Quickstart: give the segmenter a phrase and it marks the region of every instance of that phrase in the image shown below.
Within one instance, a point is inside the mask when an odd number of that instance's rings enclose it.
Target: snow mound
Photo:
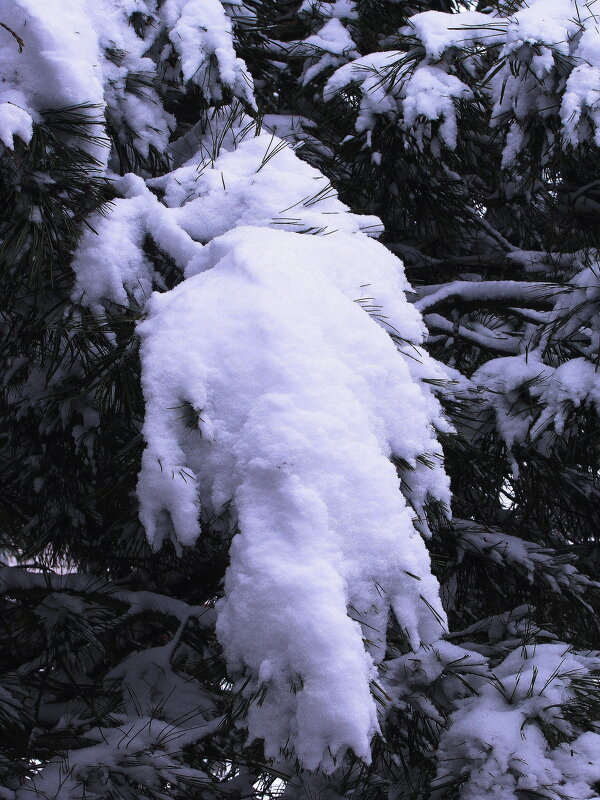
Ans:
[[[445,621],[427,553],[390,458],[394,456],[416,467],[419,455],[433,454],[434,466],[414,473],[412,491],[448,500],[448,487],[431,424],[431,400],[414,380],[388,332],[392,326],[417,343],[423,334],[420,317],[404,298],[405,281],[400,262],[377,242],[362,235],[309,236],[257,227],[239,227],[212,241],[195,261],[194,273],[169,293],[153,294],[147,306],[148,317],[139,326],[146,412],[144,435],[147,443],[139,480],[140,517],[155,548],[170,534],[181,544],[191,545],[200,534],[199,517],[229,513],[235,534],[216,627],[232,674],[255,700],[248,714],[249,738],[264,738],[266,756],[276,756],[283,741],[293,746],[305,767],[330,769],[348,747],[368,762],[370,741],[379,726],[369,685],[383,656],[390,609],[414,646],[439,640]],[[385,320],[376,320],[361,305],[366,287],[385,308]]]

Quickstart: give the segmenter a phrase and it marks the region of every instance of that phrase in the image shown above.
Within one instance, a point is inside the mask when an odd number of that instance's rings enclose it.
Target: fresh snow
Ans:
[[[264,738],[267,756],[276,756],[282,741],[291,742],[306,768],[333,768],[333,760],[349,747],[369,761],[369,741],[378,725],[368,683],[377,676],[373,663],[383,657],[389,613],[392,609],[414,647],[440,638],[444,617],[425,549],[389,458],[395,455],[415,465],[419,453],[441,454],[432,434],[426,400],[388,334],[358,303],[364,282],[391,298],[387,323],[418,340],[422,323],[403,298],[401,264],[381,245],[365,236],[340,233],[321,237],[243,226],[211,242],[189,278],[169,293],[154,294],[147,306],[148,317],[138,328],[142,341],[143,385],[147,409],[144,432],[147,443],[139,482],[140,516],[155,547],[171,529],[183,545],[197,540],[201,511],[209,518],[229,508],[235,530],[223,601],[219,604],[217,629],[232,673],[252,692],[264,691],[261,702],[251,706],[248,720],[250,737]],[[425,491],[447,501],[447,482],[440,465],[427,471]],[[183,417],[189,407],[198,420],[191,429]]]
[[[428,533],[424,507],[431,498],[449,505],[449,488],[435,431],[449,429],[427,379],[445,377],[420,348],[425,332],[420,313],[404,297],[409,288],[400,261],[372,237],[382,230],[378,218],[351,214],[321,173],[301,160],[287,143],[242,119],[216,153],[210,148],[215,136],[197,139],[198,152],[165,176],[144,180],[132,174],[114,181],[119,196],[103,215],[95,215],[74,256],[75,297],[96,312],[133,300],[145,310],[140,325],[145,448],[138,486],[141,521],[154,548],[170,537],[178,547],[192,546],[201,535],[201,520],[222,518],[233,537],[223,599],[218,605],[217,629],[231,675],[253,701],[247,719],[249,738],[261,738],[270,758],[288,741],[306,768],[331,770],[349,747],[366,762],[379,723],[370,687],[384,654],[391,612],[414,648],[439,640],[446,622],[421,533]],[[181,283],[167,292],[143,251],[147,236],[175,264]]]
[[[207,101],[214,99],[222,100],[222,92],[211,74],[213,67],[211,63],[212,58],[217,60],[219,80],[239,97],[243,97],[250,105],[255,106],[253,94],[252,80],[243,61],[236,56],[233,40],[231,22],[219,0],[166,0],[161,9],[161,14],[170,39],[176,51],[180,52],[181,66],[184,80],[193,82],[200,87]]]
[[[600,736],[596,733],[585,733],[567,743],[553,747],[549,745],[541,729],[555,730],[568,740],[572,737],[572,726],[561,716],[561,709],[575,697],[570,681],[588,675],[600,665],[597,654],[573,653],[565,644],[539,644],[517,648],[494,669],[495,680],[480,679],[474,682],[477,694],[457,703],[458,708],[450,715],[449,726],[440,739],[438,775],[433,785],[443,785],[454,777],[461,779],[461,799],[478,800],[485,796],[496,800],[511,800],[525,793],[541,794],[554,800],[569,797],[585,800],[597,796],[590,786],[600,778]]]
[[[98,136],[83,143],[118,195],[102,213],[92,215],[75,252],[73,300],[100,316],[132,303],[139,308],[145,445],[137,490],[141,521],[153,548],[170,538],[179,552],[200,540],[203,523],[216,523],[231,543],[223,596],[212,609],[145,591],[128,591],[98,582],[96,591],[126,604],[125,617],[167,615],[179,623],[172,640],[130,654],[107,676],[129,694],[124,714],[84,733],[90,745],[70,751],[68,773],[60,756],[50,761],[15,798],[38,793],[67,799],[84,787],[102,794],[102,770],[135,769],[138,781],[174,786],[181,774],[181,749],[220,729],[212,697],[194,676],[177,672],[173,654],[194,659],[182,637],[189,620],[217,631],[233,685],[248,701],[248,739],[262,739],[266,758],[297,756],[305,769],[335,771],[349,748],[366,763],[383,713],[421,711],[441,729],[438,786],[458,775],[462,800],[508,799],[531,793],[588,800],[599,777],[600,737],[591,731],[577,736],[561,711],[576,697],[572,682],[600,669],[598,655],[575,654],[555,643],[515,649],[491,670],[486,643],[455,645],[443,639],[446,621],[425,543],[428,501],[451,501],[437,432],[451,430],[428,380],[445,381],[454,373],[435,364],[421,348],[425,332],[421,312],[433,327],[503,353],[457,381],[456,397],[468,393],[494,421],[510,453],[528,441],[540,447],[571,423],[572,409],[600,406],[600,383],[594,358],[600,338],[597,265],[581,267],[565,290],[542,284],[461,280],[423,290],[411,306],[401,262],[373,238],[382,231],[378,218],[352,214],[320,172],[299,159],[293,147],[240,113],[236,125],[222,125],[230,107],[177,132],[163,92],[200,91],[206,104],[222,105],[231,96],[254,108],[253,79],[236,51],[233,19],[253,14],[249,6],[205,0],[5,0],[0,21],[0,143],[9,150],[29,143],[46,110],[76,107]],[[411,130],[421,148],[433,134],[450,150],[458,146],[459,106],[475,97],[456,65],[475,75],[482,49],[494,47],[502,68],[481,78],[496,115],[515,118],[506,142],[504,165],[511,166],[526,141],[526,125],[534,115],[557,116],[567,145],[600,136],[600,40],[591,0],[581,10],[573,0],[533,0],[515,13],[416,14],[404,31],[423,45],[414,51],[394,50],[360,56],[351,34],[358,7],[352,1],[305,3],[297,11],[320,19],[304,42],[273,43],[273,52],[309,53],[301,79],[306,85],[327,68],[326,98],[355,84],[362,93],[356,128],[368,137],[381,115]],[[457,554],[479,555],[580,596],[588,583],[551,549],[463,520],[454,520]],[[548,326],[524,353],[516,336],[474,321],[454,324],[434,312],[460,297],[466,304],[497,299],[546,305]],[[88,576],[37,574],[7,568],[0,576],[6,588],[57,590],[35,608],[49,628],[66,614],[85,616],[86,604],[70,592],[90,590]],[[551,366],[543,359],[553,330],[576,331],[579,356]],[[263,126],[301,145],[310,121],[289,115],[267,115]],[[517,609],[484,621],[487,630],[517,632],[530,612]],[[123,167],[104,135],[104,123],[118,145],[133,148],[136,173],[115,177]],[[392,621],[405,633],[411,651],[397,657],[386,639]],[[28,404],[37,403],[47,387],[40,367],[28,376]],[[168,260],[172,290],[146,253],[148,240]],[[72,432],[76,438],[98,426],[98,413],[81,403],[82,421]],[[152,178],[145,158],[165,156],[163,175]],[[541,732],[555,727],[568,743],[552,746]],[[206,773],[187,767],[185,776],[202,786]],[[499,239],[516,261],[531,258]],[[130,26],[133,12],[152,23]],[[386,698],[385,710],[375,707],[374,692]],[[527,62],[527,70],[511,69],[516,59]]]
[[[526,141],[525,125],[536,115],[544,117],[556,115],[561,121],[564,145],[576,145],[592,136],[600,143],[600,104],[597,88],[600,77],[600,38],[597,0],[581,5],[574,0],[531,0],[515,11],[445,13],[429,11],[413,15],[402,32],[418,41],[424,51],[415,64],[417,52],[390,51],[363,55],[337,69],[329,79],[324,92],[325,98],[341,91],[350,83],[358,84],[361,94],[361,105],[355,126],[359,133],[372,130],[378,116],[387,116],[414,134],[422,146],[425,137],[433,142],[437,138],[450,150],[457,146],[458,101],[472,99],[472,92],[457,76],[457,63],[470,72],[481,68],[483,50],[494,50],[496,59],[488,74],[479,75],[479,88],[489,95],[493,105],[492,120],[500,120],[507,114],[515,118],[505,142],[503,166],[508,167],[513,163]],[[432,130],[431,122],[440,122],[439,128]]]
[[[24,42],[21,48],[12,34],[4,28],[0,28],[0,128],[2,142],[12,150],[12,136],[18,136],[26,142],[31,138],[31,121],[39,122],[39,112],[46,109],[78,106],[86,104],[96,106],[87,112],[90,117],[101,117],[104,107],[104,98],[98,36],[92,24],[86,6],[77,0],[50,0],[43,2],[36,0],[7,0],[2,5],[2,22]],[[106,149],[97,144],[90,147],[93,155],[102,162],[106,157]]]
[[[296,156],[292,148],[273,134],[252,135],[252,128],[248,137],[238,141],[213,160],[203,148],[183,165],[162,177],[145,181],[132,174],[114,181],[115,189],[123,196],[113,201],[107,212],[94,214],[76,252],[73,267],[77,278],[72,296],[99,312],[108,301],[126,306],[131,296],[141,306],[155,284],[161,284],[142,248],[145,237],[150,236],[160,250],[173,259],[181,273],[194,271],[194,258],[203,249],[201,245],[239,225],[262,226],[301,232],[329,234],[336,231],[355,233],[363,230],[370,235],[377,235],[383,229],[377,217],[351,214],[323,175]],[[161,203],[153,192],[161,194]]]
[[[99,123],[108,122],[117,137],[125,127],[134,134],[134,147],[145,158],[153,146],[160,154],[167,149],[170,135],[175,125],[174,119],[164,108],[156,87],[160,81],[182,75],[184,82],[199,85],[207,101],[223,100],[223,86],[249,105],[254,106],[252,78],[242,60],[236,56],[231,22],[219,0],[168,0],[163,4],[153,0],[7,0],[2,5],[2,21],[10,30],[0,27],[0,57],[2,84],[0,91],[0,142],[12,149],[14,135],[28,142],[31,135],[31,121],[40,122],[40,112],[70,107],[89,117],[98,140],[85,145],[101,167],[106,168],[109,152]],[[139,36],[128,20],[133,13],[155,19]],[[168,34],[168,45],[161,41]]]

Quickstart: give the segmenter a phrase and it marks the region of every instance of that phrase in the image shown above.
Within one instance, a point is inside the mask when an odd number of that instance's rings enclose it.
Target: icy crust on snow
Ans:
[[[114,134],[125,129],[130,132],[134,148],[146,157],[151,146],[162,152],[167,148],[175,120],[164,109],[155,87],[158,76],[163,81],[172,81],[173,86],[189,83],[198,84],[208,102],[223,100],[223,87],[250,105],[254,105],[252,80],[243,61],[236,56],[231,22],[219,0],[168,0],[164,4],[154,0],[6,0],[2,7],[2,22],[11,29],[0,28],[0,142],[12,149],[15,135],[27,143],[31,137],[32,122],[39,121],[39,111],[76,107],[95,124],[105,116]],[[102,166],[106,166],[109,152],[102,142],[89,142],[84,145]],[[129,21],[133,14],[146,19],[147,24],[137,31]],[[101,131],[95,126],[93,131],[97,136]]]
[[[591,680],[587,691],[596,691],[594,678],[590,678],[590,671],[600,667],[598,655],[571,652],[564,644],[537,644],[516,649],[494,669],[495,680],[477,679],[471,681],[478,694],[457,702],[458,709],[451,714],[447,731],[442,734],[438,754],[440,767],[434,783],[443,786],[449,781],[461,779],[460,800],[479,800],[484,797],[500,800],[515,800],[527,793],[543,795],[554,800],[570,797],[586,800],[597,796],[592,784],[600,779],[600,734],[585,732],[577,736],[572,726],[562,715],[566,706],[576,698],[571,682],[575,679]],[[543,730],[555,732],[565,743],[552,747],[544,735]]]
[[[217,629],[230,669],[248,696],[259,693],[248,714],[249,737],[264,739],[266,756],[276,756],[283,741],[293,746],[305,767],[333,769],[333,760],[348,748],[369,761],[369,742],[379,725],[369,687],[383,654],[389,613],[392,609],[414,647],[437,640],[443,631],[444,617],[427,553],[389,457],[396,455],[416,467],[419,454],[434,454],[434,466],[411,474],[413,494],[423,502],[427,493],[448,502],[448,485],[431,425],[431,399],[424,396],[385,328],[392,325],[417,343],[423,332],[420,318],[404,299],[401,263],[374,239],[340,232],[322,238],[256,227],[240,227],[212,241],[195,262],[194,273],[169,293],[153,294],[147,306],[148,318],[139,325],[146,415],[143,432],[147,443],[139,480],[140,517],[154,547],[173,529],[178,542],[191,545],[200,534],[199,517],[228,513],[235,530],[223,599],[219,604]],[[359,303],[366,283],[387,317],[378,323]]]
[[[472,91],[455,73],[457,60],[470,72],[480,71],[480,83],[493,102],[492,119],[497,120],[508,114],[515,119],[508,133],[503,158],[505,167],[513,162],[525,141],[524,125],[535,115],[560,117],[564,144],[575,145],[591,138],[600,144],[600,101],[597,90],[600,79],[600,37],[597,0],[582,5],[573,0],[532,0],[513,13],[467,11],[451,14],[434,11],[422,12],[411,17],[403,33],[418,39],[425,53],[417,64],[400,50],[363,56],[343,66],[332,75],[325,88],[325,96],[340,92],[351,83],[358,84],[361,94],[361,105],[356,125],[358,133],[372,129],[378,116],[391,114],[402,126],[412,130],[420,141],[433,138],[430,123],[439,121],[441,125],[435,134],[449,149],[455,148],[457,140],[457,100],[472,98]],[[495,50],[496,61],[488,76],[484,76],[480,54],[482,48]],[[523,62],[518,70],[514,62]]]
[[[379,218],[351,214],[323,175],[297,156],[285,142],[271,134],[252,135],[252,128],[247,138],[231,144],[231,151],[221,147],[221,154],[212,161],[204,148],[181,167],[164,176],[146,182],[132,174],[115,181],[115,188],[123,197],[115,199],[106,212],[93,215],[79,245],[72,265],[77,277],[73,297],[99,312],[107,301],[123,305],[132,297],[142,306],[154,285],[160,287],[160,280],[143,251],[144,240],[148,235],[160,250],[172,259],[181,272],[194,273],[194,257],[202,251],[202,244],[240,225],[253,225],[303,232],[329,234],[333,231],[379,233],[382,228]]]

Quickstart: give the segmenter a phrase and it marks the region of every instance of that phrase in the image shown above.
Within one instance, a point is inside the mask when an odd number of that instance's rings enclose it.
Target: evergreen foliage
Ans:
[[[5,0],[0,12],[0,186],[0,800],[106,798],[317,798],[484,800],[596,798],[600,779],[599,598],[597,533],[600,520],[599,231],[600,125],[594,80],[600,80],[600,3],[565,0],[466,3],[450,0],[283,0],[164,0],[81,2]],[[343,562],[361,561],[378,592],[368,613],[360,575],[346,592],[348,629],[363,636],[357,669],[376,662],[371,678],[370,760],[351,732],[333,730],[320,762],[303,742],[299,710],[312,664],[290,676],[296,642],[281,640],[282,661],[255,669],[248,654],[286,619],[276,596],[244,594],[238,570],[251,529],[242,503],[214,500],[236,476],[210,461],[211,418],[200,400],[211,380],[184,362],[198,338],[221,326],[245,358],[248,327],[296,313],[304,286],[314,309],[325,314],[320,350],[335,336],[327,368],[334,387],[339,363],[361,375],[361,350],[338,325],[359,309],[366,312],[364,352],[397,353],[405,406],[379,373],[381,397],[355,425],[365,440],[375,429],[400,478],[398,525],[414,543],[382,566],[349,535]],[[217,310],[202,296],[203,276],[244,272],[237,292],[263,303],[254,286],[284,286],[260,261],[302,233],[307,280],[229,328],[239,297],[224,295]],[[227,632],[242,624],[234,593],[249,599],[256,623],[242,643]],[[158,337],[179,329],[184,360],[177,373]],[[380,284],[351,284],[369,258],[381,266]],[[290,728],[274,746],[268,735],[247,736],[277,719]],[[312,559],[313,550],[286,551],[281,538],[281,564]],[[394,276],[390,252],[402,258],[412,290]],[[183,460],[166,463],[155,457],[166,440]],[[388,333],[380,350],[366,349],[371,329]],[[380,530],[364,529],[375,543],[387,519],[370,505]],[[329,474],[315,454],[310,469],[325,483]],[[395,433],[393,416],[404,408],[409,424]],[[342,450],[339,472],[362,459]],[[238,264],[249,242],[258,264]],[[424,564],[423,534],[439,589]],[[344,676],[332,655],[321,671]],[[272,483],[251,483],[268,501]],[[271,362],[257,362],[268,386]],[[64,32],[53,22],[64,4]],[[200,503],[198,486],[215,479]],[[289,699],[271,699],[284,683]],[[423,344],[417,309],[428,328]],[[168,392],[156,397],[161,374]]]

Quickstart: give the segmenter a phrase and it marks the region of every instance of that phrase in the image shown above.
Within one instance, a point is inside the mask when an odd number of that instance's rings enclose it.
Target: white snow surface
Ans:
[[[30,121],[38,121],[40,110],[91,104],[98,106],[90,115],[101,116],[104,102],[98,38],[85,4],[75,0],[5,0],[2,4],[2,22],[23,41],[23,47],[19,47],[13,35],[4,28],[0,29],[0,126],[2,142],[12,148],[12,138],[15,134],[26,141],[30,139]],[[97,145],[91,148],[94,155],[101,161],[105,158],[105,149]],[[17,106],[21,113],[15,111]]]
[[[238,129],[228,128],[218,153],[212,149],[215,134],[198,139],[199,152],[167,175],[146,181],[132,174],[114,181],[120,195],[103,216],[95,215],[74,256],[75,297],[100,314],[113,303],[146,305],[140,325],[145,448],[138,485],[141,520],[154,548],[171,536],[178,547],[194,545],[201,533],[201,519],[217,520],[233,537],[223,599],[219,605],[217,629],[232,677],[253,700],[247,718],[249,737],[263,739],[267,756],[277,757],[283,742],[292,746],[306,768],[331,770],[349,747],[367,762],[378,719],[370,688],[385,652],[388,621],[392,612],[414,648],[439,640],[446,622],[420,531],[427,534],[424,507],[431,497],[449,505],[449,488],[435,431],[449,429],[436,397],[423,378],[444,378],[420,346],[426,332],[419,312],[404,296],[410,289],[400,261],[370,235],[381,232],[379,219],[352,214],[319,172],[298,158],[291,147],[272,134],[260,134],[242,118]],[[183,282],[168,292],[143,251],[147,236],[175,265]],[[403,466],[400,478],[391,458]]]
[[[305,767],[330,769],[348,747],[368,762],[370,739],[379,727],[369,687],[383,654],[390,609],[405,628],[414,647],[438,640],[443,630],[444,617],[428,557],[389,457],[396,455],[415,465],[419,453],[442,454],[432,431],[431,397],[422,392],[387,332],[392,326],[417,343],[423,334],[420,317],[404,298],[405,281],[400,262],[379,243],[362,235],[339,232],[323,237],[250,226],[237,228],[213,240],[194,263],[194,273],[169,293],[153,294],[147,306],[148,317],[139,326],[146,412],[144,435],[147,443],[139,481],[140,516],[154,547],[173,530],[178,542],[191,545],[200,534],[199,519],[229,512],[235,529],[224,597],[219,606],[217,629],[233,677],[247,683],[245,693],[262,692],[261,702],[249,706],[249,738],[263,738],[267,756],[277,756],[282,742],[292,744]],[[413,473],[412,482],[423,480],[423,491],[448,502],[448,484],[440,462],[435,468]],[[385,311],[386,320],[375,320],[360,305],[365,286]]]
[[[593,406],[600,414],[600,372],[596,364],[583,357],[573,358],[556,367],[549,366],[542,361],[539,352],[535,351],[528,354],[491,359],[472,375],[472,384],[482,392],[484,401],[494,409],[498,430],[509,449],[528,440],[541,440],[549,429],[553,429],[559,435],[563,433],[566,422],[572,410],[584,405]],[[527,398],[528,393],[534,401],[532,405]]]
[[[490,31],[490,25],[494,25],[494,19],[491,14],[472,11],[465,11],[458,14],[449,14],[437,11],[430,11],[416,14],[410,17],[408,25],[405,32],[417,37],[423,45],[428,59],[435,62],[450,48],[470,45],[475,42],[489,43],[490,35],[498,31]]]
[[[74,300],[90,307],[95,313],[102,314],[107,301],[127,306],[131,296],[141,307],[151,293],[153,285],[162,285],[161,280],[143,251],[143,245],[146,237],[152,238],[161,251],[170,257],[182,271],[202,249],[178,224],[171,211],[158,201],[141,178],[132,173],[114,181],[114,185],[124,196],[114,200],[107,212],[93,214],[75,253],[72,265],[76,278],[72,295]]]
[[[30,115],[24,110],[18,106],[10,102],[0,103],[0,141],[10,150],[14,149],[14,138],[17,137],[27,144],[30,141],[33,134],[33,121]]]
[[[352,233],[362,230],[376,235],[382,231],[381,221],[376,217],[351,214],[325,177],[317,170],[298,158],[286,142],[272,134],[264,133],[258,136],[250,135],[229,151],[223,150],[214,161],[207,159],[207,154],[201,151],[180,168],[164,176],[148,182],[151,187],[164,191],[164,202],[173,209],[173,216],[184,230],[197,241],[206,242],[239,225],[271,226],[286,230],[328,233],[338,230]]]
[[[72,265],[77,277],[73,297],[100,313],[107,301],[127,306],[130,295],[142,306],[154,285],[160,287],[160,280],[141,249],[145,237],[150,236],[160,250],[172,258],[181,272],[194,273],[194,257],[202,251],[202,244],[240,225],[262,226],[295,231],[329,234],[337,230],[353,234],[362,230],[375,236],[383,229],[377,217],[351,214],[326,179],[320,172],[298,158],[291,147],[273,134],[252,135],[256,130],[251,129],[246,138],[231,143],[231,150],[225,149],[213,160],[204,148],[182,166],[163,176],[146,182],[132,174],[114,181],[115,188],[123,197],[117,198],[105,212],[92,215],[89,229],[84,231]],[[148,186],[163,197],[160,202]]]
[[[216,61],[218,74],[222,83],[235,92],[236,96],[244,98],[250,105],[255,106],[252,81],[244,62],[236,56],[233,40],[231,22],[219,0],[166,0],[161,9],[161,14],[167,29],[169,38],[180,55],[182,73],[185,80],[195,83],[201,88],[206,100],[221,99],[222,94],[211,73],[215,68],[212,62]]]

